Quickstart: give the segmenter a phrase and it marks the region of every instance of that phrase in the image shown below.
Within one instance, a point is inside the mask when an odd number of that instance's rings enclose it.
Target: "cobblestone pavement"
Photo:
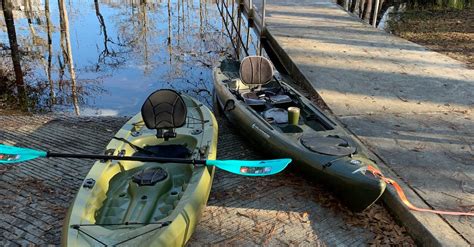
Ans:
[[[276,176],[260,178],[241,177],[221,171],[217,171],[209,202],[198,227],[190,242],[189,246],[216,245],[237,245],[241,246],[280,245],[316,246],[321,245],[356,246],[371,243],[400,243],[412,244],[412,240],[404,234],[404,229],[395,224],[382,205],[375,205],[364,213],[354,214],[348,211],[322,187],[309,181],[290,171],[286,171]],[[16,166],[0,167],[0,246],[59,244],[62,222],[68,207],[93,162],[75,159],[39,159]],[[59,151],[100,153],[114,134],[127,119],[118,117],[69,117],[37,116],[0,116],[0,143]],[[246,144],[242,137],[229,127],[226,121],[220,120],[220,129],[218,155],[219,159],[259,159],[264,158]]]

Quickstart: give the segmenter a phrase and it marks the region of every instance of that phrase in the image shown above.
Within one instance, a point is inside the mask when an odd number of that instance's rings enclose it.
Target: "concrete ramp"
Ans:
[[[335,116],[387,165],[386,173],[399,178],[413,203],[421,207],[467,211],[474,210],[474,70],[470,70],[462,63],[413,43],[378,30],[362,22],[333,3],[326,0],[297,1],[281,0],[268,0],[266,10],[268,38],[284,67],[297,79],[318,92]],[[463,245],[474,245],[474,218],[435,215],[408,211],[395,199],[393,191],[390,198],[385,197],[387,202],[397,202],[389,205],[407,225],[411,225],[413,234],[426,244]]]

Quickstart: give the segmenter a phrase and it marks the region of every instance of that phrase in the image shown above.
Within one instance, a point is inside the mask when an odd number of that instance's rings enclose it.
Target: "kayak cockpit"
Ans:
[[[273,70],[269,76],[269,68],[263,71],[264,75],[259,75],[260,70],[249,66],[245,66],[246,61],[251,61],[254,67],[261,67],[259,63],[268,64],[268,66],[273,66],[268,59],[261,57],[246,57],[242,62],[242,64],[234,60],[227,60],[222,63],[220,68],[222,73],[229,79],[223,82],[232,94],[239,100],[243,102],[253,110],[256,111],[261,118],[273,127],[284,133],[289,134],[301,133],[307,131],[325,131],[333,129],[333,125],[313,108],[309,106],[309,102],[303,102],[300,95],[286,85],[280,82],[277,78],[273,76]],[[288,116],[288,108],[295,107],[300,110],[300,114],[297,125],[290,124]],[[245,69],[253,70],[253,76],[245,75]],[[251,82],[245,81],[245,77],[250,78]],[[254,78],[262,78],[258,81]],[[252,58],[259,58],[257,60]]]
[[[162,164],[152,163],[133,169],[118,173],[110,180],[107,195],[107,200],[96,214],[96,224],[114,228],[121,224],[136,223],[147,224],[159,222],[171,214],[182,196],[193,173],[193,169],[191,165],[183,164]]]
[[[96,213],[96,224],[101,225],[115,227],[120,224],[139,223],[144,225],[152,223],[156,223],[172,214],[192,177],[194,169],[193,164],[158,163],[152,162],[145,163],[133,161],[120,162],[125,167],[130,168],[116,174],[110,180],[105,203]],[[122,152],[137,156],[191,159],[199,141],[191,134],[179,134],[174,130],[185,125],[187,116],[187,107],[181,96],[173,90],[159,90],[150,95],[142,106],[141,113],[143,122],[149,131],[157,130],[155,136],[151,133],[135,137],[130,141],[123,138],[114,138],[127,144]]]

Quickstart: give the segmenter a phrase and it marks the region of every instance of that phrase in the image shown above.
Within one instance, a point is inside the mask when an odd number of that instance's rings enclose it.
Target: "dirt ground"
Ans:
[[[434,51],[442,53],[455,59],[466,63],[469,68],[474,69],[474,6],[469,9],[461,10],[455,10],[407,11],[401,15],[400,21],[390,23],[391,32],[403,38],[422,45],[426,46]]]

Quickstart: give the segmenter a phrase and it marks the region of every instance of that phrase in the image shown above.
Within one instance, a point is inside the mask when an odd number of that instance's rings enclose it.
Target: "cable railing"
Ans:
[[[260,0],[262,6],[259,8],[254,4],[253,0],[221,0],[215,2],[220,13],[226,30],[232,41],[232,45],[235,51],[237,59],[241,59],[242,51],[246,57],[250,54],[249,50],[252,43],[255,51],[256,55],[262,55],[263,49],[262,40],[265,36],[265,8],[266,0]],[[251,30],[251,28],[256,36],[257,44],[253,44]]]

